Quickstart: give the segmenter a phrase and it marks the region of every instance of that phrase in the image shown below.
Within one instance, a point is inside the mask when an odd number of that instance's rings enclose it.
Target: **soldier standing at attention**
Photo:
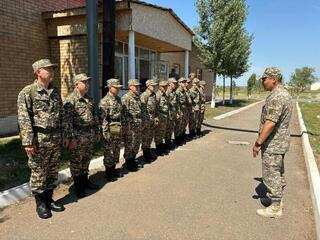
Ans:
[[[101,99],[99,106],[99,113],[100,123],[102,127],[102,131],[104,146],[104,156],[105,176],[108,181],[115,181],[119,176],[119,175],[116,169],[116,165],[119,161],[120,153],[120,147],[122,140],[124,111],[123,107],[121,103],[121,99],[118,95],[121,86],[118,79],[108,79],[107,83],[109,91],[105,97]]]
[[[127,169],[131,171],[135,171],[138,169],[138,165],[136,161],[136,155],[138,154],[141,142],[142,113],[141,108],[141,101],[139,95],[139,89],[140,84],[137,79],[131,79],[128,83],[129,87],[129,91],[122,98],[122,103],[124,107],[125,111],[125,119],[124,117],[125,125],[125,136],[124,140],[125,144],[124,155],[125,160]]]
[[[192,129],[189,128],[193,127],[192,125],[192,102],[190,94],[190,89],[192,88],[193,84],[193,79],[195,78],[195,74],[193,73],[191,73],[189,78],[187,80],[186,90],[187,100],[187,111],[186,113],[188,121],[187,124],[189,132],[189,136],[187,136],[191,139],[193,138]]]
[[[77,74],[74,79],[74,91],[65,99],[63,107],[64,111],[63,118],[63,131],[66,136],[68,148],[71,152],[70,169],[72,177],[74,181],[75,192],[77,197],[81,198],[85,196],[85,188],[94,189],[99,189],[98,185],[93,184],[88,178],[89,168],[89,164],[93,155],[94,147],[97,138],[98,140],[100,135],[99,128],[99,123],[97,115],[97,110],[92,98],[89,97],[87,93],[89,88],[89,81],[92,79],[85,74]]]
[[[196,136],[196,130],[199,125],[200,115],[200,110],[201,98],[199,88],[199,84],[200,80],[196,78],[193,79],[193,84],[189,91],[189,95],[191,100],[191,111],[189,125],[190,138],[195,138]]]
[[[206,98],[205,93],[205,88],[206,82],[204,81],[200,81],[199,85],[200,99],[200,115],[197,127],[196,128],[196,134],[199,136],[201,136],[201,127],[204,120],[205,111],[206,107],[205,109]]]
[[[154,88],[158,85],[153,79],[146,81],[147,89],[141,95],[140,100],[141,98],[142,116],[142,147],[144,159],[145,162],[150,162],[155,159],[151,152],[151,145],[152,141],[155,137],[156,128],[159,124],[158,113],[158,107],[157,103],[156,96]]]
[[[36,212],[40,218],[45,219],[52,217],[51,210],[59,212],[64,210],[63,206],[53,201],[52,197],[54,188],[56,187],[55,183],[58,178],[59,161],[61,157],[62,137],[62,130],[61,126],[62,114],[62,101],[57,89],[52,86],[52,82],[54,77],[54,68],[57,64],[52,64],[49,59],[42,59],[32,64],[34,72],[36,76],[36,80],[31,84],[22,89],[18,96],[17,104],[18,112],[18,121],[21,141],[28,157],[28,165],[31,169],[30,184],[30,188],[36,200]]]
[[[168,82],[166,81],[161,81],[159,84],[159,88],[156,94],[156,97],[159,108],[158,116],[159,118],[159,124],[156,130],[155,140],[156,148],[157,155],[162,155],[168,152],[165,145],[163,141],[165,140],[166,129],[168,120],[169,112],[169,104],[168,99],[166,93]]]
[[[177,81],[179,81],[179,86],[177,90],[176,90],[178,105],[178,114],[180,117],[179,123],[178,132],[176,139],[176,144],[179,145],[183,144],[186,134],[186,129],[188,122],[187,107],[188,109],[188,99],[186,91],[186,84],[187,80],[185,78],[181,78]]]
[[[178,135],[178,127],[177,129],[179,119],[178,110],[178,104],[176,91],[177,85],[177,80],[174,78],[169,78],[168,83],[169,84],[166,93],[168,98],[169,104],[169,117],[166,129],[165,143],[167,149],[173,149],[174,147],[172,141],[172,136],[174,133],[175,139]]]
[[[284,176],[284,159],[285,155],[289,149],[290,141],[290,135],[289,128],[292,111],[292,99],[290,95],[281,84],[282,78],[281,72],[278,68],[272,67],[271,68],[267,68],[261,78],[264,88],[272,93],[266,98],[265,104],[262,109],[260,125],[259,135],[253,147],[253,156],[256,158],[261,149],[262,163],[262,175],[263,181],[268,190],[267,197],[268,198],[262,199],[262,202],[268,202],[272,205],[264,209],[258,209],[257,214],[264,217],[280,217],[282,214],[282,203],[283,191],[286,184]]]

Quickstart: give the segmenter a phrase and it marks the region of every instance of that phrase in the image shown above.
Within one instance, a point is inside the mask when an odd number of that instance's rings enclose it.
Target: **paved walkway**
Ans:
[[[261,104],[229,118],[208,123],[213,127],[207,127],[207,134],[203,137],[187,144],[166,156],[159,158],[154,162],[135,173],[130,173],[116,182],[107,184],[99,191],[77,202],[69,196],[66,188],[62,187],[57,194],[66,204],[66,211],[62,213],[57,213],[49,220],[39,220],[34,213],[34,202],[30,199],[19,205],[9,207],[3,211],[7,218],[0,226],[0,239],[106,239],[110,240],[139,239],[150,239],[154,240],[171,239],[183,240],[188,239],[194,240],[199,239],[217,240],[226,239],[234,240],[238,239],[269,240],[293,240],[315,239],[315,230],[311,200],[301,145],[300,137],[292,137],[292,147],[286,159],[287,187],[284,201],[285,206],[283,219],[264,219],[256,215],[256,209],[261,206],[258,197],[263,191],[259,179],[261,175],[261,167],[260,160],[251,157],[251,145],[255,139]],[[292,134],[299,134],[297,115],[295,112],[292,124]],[[228,141],[240,141],[249,142],[250,146],[229,144]],[[100,172],[95,177],[103,184]]]

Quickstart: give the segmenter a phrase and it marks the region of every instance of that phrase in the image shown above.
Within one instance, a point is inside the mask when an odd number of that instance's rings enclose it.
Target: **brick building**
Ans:
[[[2,0],[0,4],[2,12],[0,26],[0,134],[4,135],[17,130],[16,117],[16,101],[18,93],[25,85],[32,82],[34,78],[31,65],[35,60],[46,57],[59,65],[56,73],[55,84],[61,91],[64,98],[72,88],[72,79],[75,74],[82,72],[87,72],[87,45],[85,0],[57,0],[53,1],[35,0]],[[121,93],[126,91],[128,78],[137,77],[143,83],[148,79],[154,77],[165,79],[172,75],[177,76],[184,76],[190,72],[196,72],[199,78],[207,81],[207,99],[211,98],[213,74],[201,64],[195,48],[192,44],[193,33],[172,10],[140,1],[117,1],[116,8],[116,48],[115,67],[116,77],[120,78],[124,86]],[[101,69],[102,17],[100,12],[99,17],[99,35],[100,39],[99,50],[100,55],[99,60],[99,80],[101,84]]]

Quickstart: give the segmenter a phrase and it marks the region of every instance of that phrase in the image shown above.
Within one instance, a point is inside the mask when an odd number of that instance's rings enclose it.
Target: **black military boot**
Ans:
[[[170,140],[166,140],[165,145],[166,147],[169,151],[174,149],[175,147],[172,141]]]
[[[119,176],[118,171],[117,173],[116,165],[112,165],[114,166],[108,167],[106,165],[105,170],[105,177],[108,182],[112,182],[117,180]]]
[[[52,214],[50,210],[47,206],[45,197],[44,193],[34,193],[34,195],[36,202],[36,211],[39,217],[39,218],[43,219],[47,219],[52,217]]]
[[[195,138],[196,136],[195,130],[190,130],[189,135],[189,139],[191,140]]]
[[[138,169],[138,165],[135,160],[135,158],[131,157],[129,158],[127,158],[126,161],[126,168],[130,171],[137,171]]]
[[[74,178],[73,176],[74,184],[74,188],[75,194],[78,198],[82,198],[86,197],[84,182],[83,181],[82,176],[75,176]]]
[[[201,128],[200,130],[199,127],[196,131],[196,135],[200,137],[202,136]]]
[[[89,189],[92,190],[96,190],[100,189],[100,186],[91,182],[88,176],[88,173],[84,173],[81,175],[84,183],[84,187]]]
[[[152,156],[150,148],[146,148],[148,149],[143,149],[143,157],[145,162],[147,163],[151,163],[152,161],[153,159],[154,161],[153,154]]]
[[[157,145],[156,146],[156,154],[159,156],[163,156],[164,154],[163,150],[161,146],[161,144]]]
[[[61,212],[65,210],[64,206],[63,205],[58,203],[54,201],[52,197],[53,195],[53,189],[51,189],[46,191],[47,203],[48,208],[52,210],[53,211],[57,212]]]

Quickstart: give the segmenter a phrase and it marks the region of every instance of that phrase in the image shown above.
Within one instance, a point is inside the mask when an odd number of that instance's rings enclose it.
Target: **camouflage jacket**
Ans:
[[[158,106],[156,96],[157,95],[153,92],[151,92],[147,89],[146,91],[142,93],[140,97],[141,101],[142,115],[143,121],[151,121],[155,119],[158,115]]]
[[[48,90],[43,87],[35,81],[35,82],[29,85],[22,89],[18,96],[17,104],[18,114],[18,123],[20,131],[20,135],[22,142],[22,146],[36,145],[41,144],[44,133],[53,133],[61,135],[62,106],[62,102],[61,98],[57,89],[51,86],[50,85]]]
[[[191,91],[190,90],[192,89],[187,89],[186,91],[187,101],[187,105],[186,103],[187,109],[188,112],[192,111],[192,102],[191,95]]]
[[[166,94],[166,92],[161,92],[159,89],[156,94],[156,97],[159,108],[159,118],[168,118],[169,116],[169,103],[168,98]]]
[[[201,98],[199,90],[197,86],[193,85],[191,89],[189,90],[189,94],[191,103],[191,107],[192,111],[199,111],[201,106],[200,107],[201,103]]]
[[[121,103],[121,98],[118,96],[112,96],[109,92],[105,97],[101,99],[99,106],[99,116],[100,122],[102,129],[103,135],[106,136],[109,134],[110,128],[110,124],[115,122],[121,124],[121,126],[124,122],[124,109]]]
[[[169,117],[171,120],[175,119],[178,115],[178,110],[179,108],[177,95],[176,90],[173,90],[173,91],[168,88],[166,94],[168,98],[169,106]]]
[[[125,111],[125,115],[124,120],[126,124],[133,124],[140,125],[142,122],[142,116],[141,101],[139,95],[137,95],[129,91],[122,97],[121,101]]]
[[[200,97],[200,108],[201,112],[204,112],[205,110],[206,97],[205,94],[204,89],[200,87],[199,89]]]
[[[178,106],[178,110],[179,114],[181,114],[185,112],[186,110],[187,112],[189,98],[188,98],[186,90],[184,89],[183,89],[180,85],[176,91]]]
[[[98,118],[97,109],[92,99],[87,94],[83,97],[75,90],[65,99],[63,107],[64,112],[63,117],[63,133],[67,139],[75,139],[87,134],[95,135],[99,134],[99,123]]]
[[[259,134],[260,133],[264,124],[268,120],[274,122],[275,126],[272,132],[262,146],[262,151],[274,154],[283,154],[287,152],[289,148],[290,142],[290,133],[289,129],[290,121],[292,113],[292,99],[290,94],[280,85],[276,87],[266,99],[265,104],[262,109]]]

